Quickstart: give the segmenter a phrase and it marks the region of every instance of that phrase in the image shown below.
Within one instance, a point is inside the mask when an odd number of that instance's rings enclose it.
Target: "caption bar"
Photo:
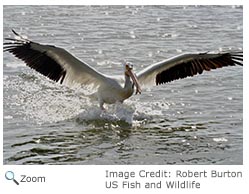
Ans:
[[[174,170],[176,171],[164,170],[149,171],[142,169],[137,171],[117,171],[105,170],[105,188],[108,189],[201,189],[202,185],[202,181],[208,178],[215,179],[231,178],[236,179],[242,179],[242,171],[234,171],[204,170],[200,171],[186,170]]]

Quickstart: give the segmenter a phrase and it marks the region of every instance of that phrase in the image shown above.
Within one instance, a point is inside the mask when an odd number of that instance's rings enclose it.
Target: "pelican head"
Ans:
[[[133,82],[136,87],[136,94],[139,94],[137,93],[141,94],[141,88],[136,75],[134,74],[133,69],[133,64],[129,62],[125,62],[124,64],[125,70],[125,76],[132,79]]]

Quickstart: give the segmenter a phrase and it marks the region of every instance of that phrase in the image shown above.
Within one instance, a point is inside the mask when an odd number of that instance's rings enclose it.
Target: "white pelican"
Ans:
[[[220,68],[226,66],[243,65],[243,51],[231,52],[224,52],[212,53],[208,52],[202,53],[190,53],[182,54],[148,66],[136,75],[132,72],[133,66],[128,62],[124,64],[124,86],[116,79],[110,76],[104,75],[84,62],[81,61],[62,48],[57,47],[50,45],[44,45],[29,40],[23,37],[12,30],[15,35],[15,38],[6,38],[9,42],[4,42],[4,51],[8,51],[18,58],[24,61],[26,65],[37,71],[47,77],[61,84],[72,84],[76,83],[82,85],[93,85],[97,90],[97,96],[101,109],[104,109],[104,103],[111,104],[117,102],[122,102],[130,97],[134,91],[134,85],[136,88],[136,94],[141,94],[142,90],[140,84],[144,86],[150,84],[159,85],[178,79],[201,74],[204,70],[208,71],[212,69]]]

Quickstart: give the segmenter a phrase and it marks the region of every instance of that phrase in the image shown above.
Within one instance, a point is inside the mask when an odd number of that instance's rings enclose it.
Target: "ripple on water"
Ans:
[[[3,100],[3,129],[4,141],[3,148],[4,164],[242,164],[243,158],[243,68],[239,67],[224,68],[220,70],[208,72],[196,77],[175,81],[163,86],[154,87],[147,91],[143,91],[142,95],[135,95],[123,104],[107,105],[107,111],[103,112],[97,108],[98,104],[86,95],[90,93],[87,89],[71,89],[52,82],[29,69],[10,55],[4,53]],[[20,6],[4,6],[3,35],[7,38],[13,25],[23,34],[27,34],[35,41],[54,44],[65,48],[81,59],[100,71],[114,75],[123,73],[120,66],[125,59],[134,63],[135,73],[151,64],[173,56],[183,52],[232,49],[243,49],[243,11],[241,6],[108,6],[63,6],[63,10],[57,6],[23,6],[20,13]]]

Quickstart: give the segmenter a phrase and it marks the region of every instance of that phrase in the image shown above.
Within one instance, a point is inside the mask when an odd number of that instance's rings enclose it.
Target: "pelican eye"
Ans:
[[[132,69],[133,68],[133,64],[129,63],[127,63],[126,66],[127,68]]]

